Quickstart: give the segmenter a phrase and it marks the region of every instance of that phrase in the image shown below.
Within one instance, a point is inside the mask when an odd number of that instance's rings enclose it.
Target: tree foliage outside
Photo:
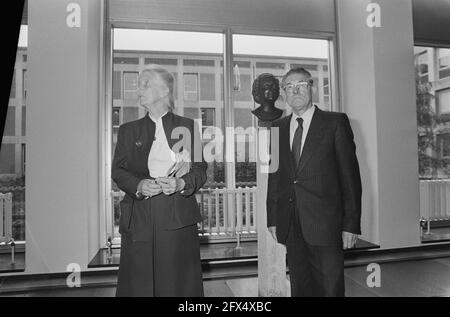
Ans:
[[[431,104],[431,101],[435,98],[431,91],[431,83],[422,81],[419,71],[419,66],[416,66],[416,74],[415,78],[416,86],[416,100],[417,114],[418,136],[419,175],[422,178],[435,178],[438,173],[438,169],[442,168],[446,166],[445,160],[441,159],[440,149],[436,135],[436,130],[439,123],[439,117],[436,113]]]
[[[25,241],[25,177],[8,176],[6,177],[0,177],[0,193],[12,193],[12,238],[16,241]]]

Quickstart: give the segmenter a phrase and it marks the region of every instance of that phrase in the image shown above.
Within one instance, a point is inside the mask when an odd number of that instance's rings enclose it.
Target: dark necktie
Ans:
[[[297,118],[298,126],[295,132],[292,145],[292,153],[294,161],[295,168],[297,168],[300,161],[301,151],[302,140],[303,128],[303,119],[301,118]]]

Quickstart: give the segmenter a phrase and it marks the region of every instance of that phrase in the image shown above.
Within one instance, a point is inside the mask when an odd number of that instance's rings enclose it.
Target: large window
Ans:
[[[330,110],[330,79],[328,61],[328,41],[246,35],[233,35],[229,44],[225,34],[160,30],[114,28],[113,32],[112,99],[110,111],[113,156],[119,125],[141,118],[146,114],[144,109],[137,104],[136,91],[138,73],[149,64],[160,64],[175,76],[175,113],[196,120],[200,128],[205,157],[208,163],[207,182],[197,197],[205,221],[199,226],[199,233],[214,239],[238,233],[255,234],[256,192],[256,130],[258,122],[251,112],[256,107],[252,95],[252,84],[256,77],[263,72],[270,72],[280,79],[287,70],[293,67],[304,67],[311,72],[316,87],[313,102],[323,109]],[[119,236],[118,229],[120,213],[120,201],[124,195],[113,181],[111,187],[111,209],[107,218],[107,235],[112,236],[117,244]],[[226,43],[233,46],[232,56],[224,55]],[[275,104],[287,114],[284,103],[281,99]],[[228,162],[227,151],[236,154]],[[227,134],[227,129],[233,131],[232,135]],[[223,63],[228,59],[232,63]]]
[[[441,179],[450,177],[450,161],[448,156],[444,152],[447,147],[442,145],[447,143],[447,137],[443,137],[448,134],[450,130],[450,78],[444,78],[442,70],[446,70],[450,66],[447,62],[450,55],[450,50],[441,48],[417,46],[414,50],[415,54],[416,88],[416,99],[418,132],[419,164],[419,173],[421,178],[426,179]]]
[[[247,35],[240,34],[233,36],[233,61],[234,77],[233,92],[234,126],[236,130],[235,141],[236,162],[235,167],[235,187],[256,186],[256,153],[257,149],[255,132],[258,126],[257,118],[250,112],[260,106],[253,101],[252,92],[253,81],[262,73],[271,73],[281,81],[282,76],[290,69],[296,67],[302,67],[308,70],[312,75],[315,87],[313,97],[313,103],[325,110],[330,110],[328,60],[328,41],[297,38]],[[284,111],[284,115],[289,114],[290,110],[280,96],[275,106]]]
[[[422,228],[422,242],[440,241],[449,237],[448,223],[449,218],[449,206],[447,202],[450,195],[449,189],[450,175],[450,49],[431,47],[418,46],[414,48],[415,58],[416,84],[416,103],[417,113],[420,191],[420,212]]]
[[[22,25],[19,40],[13,76],[11,86],[6,122],[0,152],[0,245],[13,239],[16,241],[25,241],[25,162],[26,140],[26,131],[25,127],[26,119],[26,85],[27,53],[27,26]]]
[[[145,109],[138,105],[137,94],[137,80],[139,72],[144,69],[146,65],[157,64],[164,67],[173,74],[175,81],[174,93],[175,97],[175,113],[196,120],[202,132],[202,141],[204,145],[215,141],[216,128],[220,132],[224,131],[224,101],[220,98],[222,89],[220,85],[223,81],[223,35],[215,33],[185,32],[158,30],[114,29],[113,67],[112,78],[112,153],[113,155],[117,137],[118,128],[121,124],[141,118],[146,114]],[[223,161],[223,142],[218,142],[217,151],[213,160],[208,161],[207,180],[205,188],[213,189],[225,186],[225,179],[222,167]],[[107,217],[107,234],[119,238],[118,227],[120,212],[119,202],[124,195],[112,181],[112,196],[111,207],[112,217]]]

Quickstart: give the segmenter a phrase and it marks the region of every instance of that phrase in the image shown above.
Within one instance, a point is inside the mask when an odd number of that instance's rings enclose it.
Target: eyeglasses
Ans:
[[[312,85],[312,81],[311,80],[309,81],[301,81],[292,83],[288,83],[284,85],[284,88],[287,93],[292,93],[298,89],[306,89]]]

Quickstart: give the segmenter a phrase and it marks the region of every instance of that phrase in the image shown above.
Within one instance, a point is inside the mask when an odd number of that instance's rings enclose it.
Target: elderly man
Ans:
[[[267,199],[267,222],[268,228],[274,239],[286,246],[292,296],[344,296],[344,268],[343,249],[352,248],[360,234],[361,202],[361,181],[352,130],[348,118],[345,114],[322,111],[312,103],[312,89],[313,81],[310,73],[302,68],[295,68],[287,72],[282,81],[282,96],[292,110],[292,115],[274,121],[273,126],[279,128],[279,152],[271,155],[279,155],[279,169],[269,175]]]

